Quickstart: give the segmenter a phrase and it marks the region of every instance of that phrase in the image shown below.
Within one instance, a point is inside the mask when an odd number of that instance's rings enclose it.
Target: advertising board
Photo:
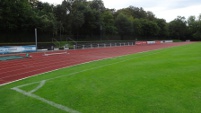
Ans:
[[[29,45],[27,46],[1,46],[0,49],[0,54],[17,53],[20,52],[35,52],[36,50],[36,46],[34,45]]]

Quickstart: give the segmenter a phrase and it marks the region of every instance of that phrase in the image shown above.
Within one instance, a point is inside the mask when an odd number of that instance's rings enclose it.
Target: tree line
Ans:
[[[158,40],[167,39],[190,40],[201,40],[201,14],[197,19],[195,16],[191,16],[187,19],[181,16],[179,16],[175,19],[170,22],[166,22],[166,20],[158,18],[150,11],[146,11],[142,8],[131,6],[118,10],[106,8],[102,0],[94,0],[90,1],[84,0],[63,0],[62,4],[56,5],[42,2],[38,0],[0,0],[0,32],[1,42],[24,41],[28,42],[30,41],[34,41],[34,29],[37,28],[40,37],[39,41],[50,41],[53,37],[59,40],[64,37],[70,37],[76,40],[128,40]]]

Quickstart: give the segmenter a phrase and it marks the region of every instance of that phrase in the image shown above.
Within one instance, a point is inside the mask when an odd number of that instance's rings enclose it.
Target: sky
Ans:
[[[198,17],[201,13],[201,0],[101,0],[103,1],[106,8],[115,9],[117,10],[122,8],[126,8],[130,6],[141,7],[146,11],[150,11],[154,13],[157,18],[162,18],[169,22],[173,20],[179,16],[184,16],[187,20],[189,16],[194,16]],[[61,4],[63,0],[40,0],[38,1],[47,2],[51,4]]]

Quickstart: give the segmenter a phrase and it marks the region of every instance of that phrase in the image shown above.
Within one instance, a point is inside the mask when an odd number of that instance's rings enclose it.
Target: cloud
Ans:
[[[110,0],[103,0],[106,7],[109,8],[113,8],[118,9],[125,8],[131,5],[137,7],[141,7],[145,9],[147,11],[151,11],[155,14],[157,18],[162,18],[169,22],[173,20],[178,16],[182,16],[186,17],[186,19],[190,16],[195,15],[193,16],[198,16],[201,12],[198,11],[201,11],[201,0],[154,0],[156,1],[150,0],[126,0],[122,1]]]
[[[164,18],[168,21],[168,22],[173,20],[174,19],[178,16],[184,16],[187,20],[189,16],[194,16],[198,17],[196,16],[200,15],[201,11],[200,13],[201,9],[201,1],[195,0],[179,0],[176,2],[171,2],[175,4],[171,5],[170,5],[164,9],[160,11],[161,10],[155,10],[155,12],[157,16],[157,17]]]
[[[47,2],[51,4],[61,4],[63,0],[40,0],[38,1]]]
[[[166,19],[168,22],[174,19],[178,16],[184,16],[187,18],[192,15],[198,16],[201,12],[201,0],[125,0],[121,1],[117,0],[103,0],[105,7],[108,8],[120,9],[125,8],[130,6],[141,7],[147,11],[151,11],[157,16],[155,17]],[[63,0],[40,0],[40,1],[52,3],[57,4],[61,4]]]
[[[169,22],[175,19],[176,18],[178,17],[176,16],[183,16],[187,19],[189,18],[187,17],[194,16],[198,17],[201,13],[201,12],[198,11],[201,11],[201,3],[199,6],[199,4],[197,5],[189,6],[181,7],[173,9],[167,9],[163,7],[157,7],[147,8],[144,10],[149,10],[153,12],[156,16],[158,18],[162,18],[166,20],[168,22]]]

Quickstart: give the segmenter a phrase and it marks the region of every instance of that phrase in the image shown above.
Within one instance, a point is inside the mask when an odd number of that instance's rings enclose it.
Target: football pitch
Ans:
[[[201,43],[194,43],[192,44],[145,52],[124,56],[106,59],[82,64],[46,73],[6,85],[0,87],[0,112],[3,113],[76,113],[191,113],[201,113]]]

